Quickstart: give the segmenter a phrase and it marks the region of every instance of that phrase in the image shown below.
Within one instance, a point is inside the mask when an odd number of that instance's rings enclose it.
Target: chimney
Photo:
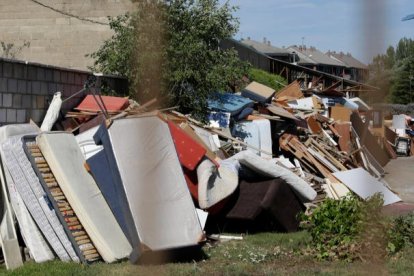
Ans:
[[[247,38],[248,41],[251,39],[249,35]]]
[[[265,36],[263,39],[263,43],[266,44],[267,42],[267,40]]]

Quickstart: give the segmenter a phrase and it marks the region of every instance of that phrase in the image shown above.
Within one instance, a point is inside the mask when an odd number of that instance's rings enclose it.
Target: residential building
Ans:
[[[325,54],[314,47],[298,46],[294,45],[287,48],[290,51],[295,51],[299,56],[299,60],[297,64],[305,67],[320,71],[334,75],[343,77],[346,66],[345,64],[338,60],[330,57],[330,56]]]
[[[265,38],[264,37],[263,42],[260,42],[253,40],[249,37],[246,39],[241,39],[240,42],[255,49],[256,50],[269,56],[276,59],[288,62],[295,62],[298,58],[298,56],[293,52],[289,51],[286,49],[276,47],[272,45],[270,41]]]
[[[360,82],[365,82],[368,78],[369,72],[368,67],[367,65],[358,60],[349,53],[345,53],[341,52],[338,53],[334,51],[328,51],[326,54],[332,58],[337,60],[341,62],[346,65],[345,71],[344,78],[346,78]]]

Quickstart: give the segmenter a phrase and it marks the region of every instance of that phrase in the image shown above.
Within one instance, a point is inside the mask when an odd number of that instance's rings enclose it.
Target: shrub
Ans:
[[[399,217],[395,219],[388,233],[389,240],[387,249],[389,253],[393,254],[407,247],[412,247],[414,244],[414,213],[408,215]]]
[[[262,84],[270,87],[276,90],[277,91],[281,89],[285,86],[287,85],[287,81],[282,77],[279,75],[269,73],[263,70],[257,69],[252,67],[249,71],[249,78],[251,81],[255,81]]]
[[[380,211],[383,204],[382,196],[376,195],[366,201],[364,201],[353,195],[339,200],[328,199],[324,202],[309,215],[303,215],[302,219],[306,222],[306,227],[312,238],[312,249],[318,259],[344,259],[350,261],[361,257],[368,244],[371,246],[378,244],[378,239],[382,239],[385,226]]]

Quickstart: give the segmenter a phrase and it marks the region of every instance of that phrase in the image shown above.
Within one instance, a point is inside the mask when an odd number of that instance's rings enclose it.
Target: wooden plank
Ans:
[[[314,116],[309,116],[311,117],[308,117],[306,121],[307,121],[309,129],[315,134],[319,134],[322,130],[322,128],[320,124],[315,118]]]
[[[345,107],[339,106],[334,106],[330,108],[330,117],[334,119],[335,121],[350,122],[351,110]]]
[[[299,99],[304,97],[304,96],[301,90],[300,85],[298,81],[295,81],[293,82],[276,93],[275,98],[277,99],[281,97],[286,97],[290,99]]]
[[[350,139],[351,141],[350,132],[350,124],[348,123],[342,123],[338,122],[334,124],[334,128],[335,128],[339,135],[338,145],[339,145],[340,150],[349,153],[350,151]]]

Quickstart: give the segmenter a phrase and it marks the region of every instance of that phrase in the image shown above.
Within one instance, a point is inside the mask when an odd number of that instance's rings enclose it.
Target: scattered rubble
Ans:
[[[104,96],[94,93],[88,96],[74,109],[58,120],[55,106],[48,114],[41,130],[33,124],[9,125],[0,128],[2,172],[1,177],[4,211],[0,234],[7,268],[14,268],[24,263],[19,247],[27,247],[33,261],[43,262],[57,257],[62,260],[89,263],[100,260],[110,263],[128,257],[135,263],[146,253],[188,247],[198,247],[206,241],[206,237],[225,239],[242,239],[218,235],[216,231],[297,231],[299,227],[298,213],[309,211],[327,198],[340,199],[352,192],[365,199],[378,192],[384,194],[384,206],[400,201],[382,178],[385,173],[383,169],[390,159],[414,154],[414,119],[403,114],[387,117],[384,111],[372,109],[359,98],[349,98],[333,86],[326,88],[316,83],[306,86],[297,80],[278,92],[259,83],[252,82],[238,94],[216,93],[208,100],[209,114],[205,124],[172,109],[157,110],[155,99],[141,105],[126,98]],[[57,110],[61,104],[60,94],[56,94]],[[17,239],[17,230],[23,236],[23,242]]]

